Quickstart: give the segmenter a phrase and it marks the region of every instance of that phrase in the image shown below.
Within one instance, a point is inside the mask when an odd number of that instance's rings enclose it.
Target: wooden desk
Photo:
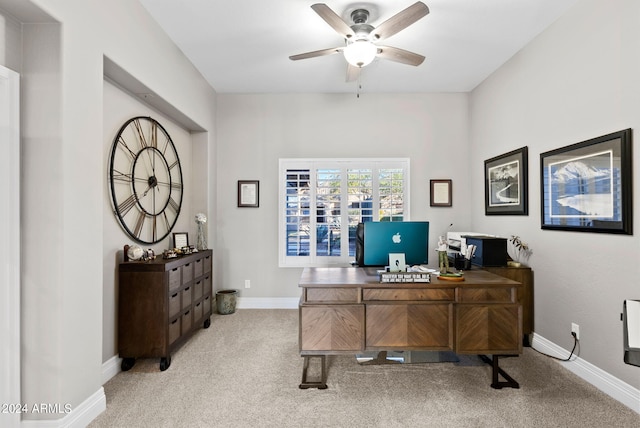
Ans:
[[[326,388],[325,356],[335,354],[353,354],[365,351],[388,350],[446,350],[461,354],[493,355],[489,361],[493,366],[493,388],[518,387],[517,383],[498,366],[498,357],[522,354],[522,307],[517,298],[521,283],[484,271],[467,271],[463,283],[441,280],[432,275],[431,283],[380,283],[375,268],[305,268],[299,282],[302,292],[299,308],[299,336],[300,354],[305,358],[300,388]],[[307,380],[307,371],[311,357],[321,358],[321,379],[315,383]],[[498,381],[499,373],[507,381]]]

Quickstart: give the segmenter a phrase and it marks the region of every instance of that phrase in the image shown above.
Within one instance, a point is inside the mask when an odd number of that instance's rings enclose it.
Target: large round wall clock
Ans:
[[[130,119],[123,124],[114,139],[109,160],[109,182],[114,213],[121,225],[129,236],[139,243],[154,244],[168,236],[177,221],[181,209],[183,194],[183,180],[180,160],[174,144],[169,134],[159,122],[150,117],[139,116]]]

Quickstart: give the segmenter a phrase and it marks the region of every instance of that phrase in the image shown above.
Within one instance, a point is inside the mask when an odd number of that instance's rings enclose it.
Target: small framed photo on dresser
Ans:
[[[177,232],[173,234],[174,248],[178,248],[178,249],[186,247],[188,247],[188,233],[184,232]]]

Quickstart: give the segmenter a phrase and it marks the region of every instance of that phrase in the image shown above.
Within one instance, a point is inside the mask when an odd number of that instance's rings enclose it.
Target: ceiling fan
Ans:
[[[394,47],[377,45],[377,43],[399,32],[428,14],[430,9],[422,2],[418,1],[390,18],[376,27],[366,23],[369,17],[369,11],[363,8],[358,8],[352,11],[350,17],[354,24],[350,25],[325,4],[321,3],[314,4],[310,7],[337,32],[345,38],[345,46],[314,51],[290,56],[292,61],[329,55],[342,52],[348,62],[347,75],[347,81],[356,80],[359,76],[361,68],[371,63],[376,57],[414,66],[418,66],[424,61],[425,57],[421,55]]]

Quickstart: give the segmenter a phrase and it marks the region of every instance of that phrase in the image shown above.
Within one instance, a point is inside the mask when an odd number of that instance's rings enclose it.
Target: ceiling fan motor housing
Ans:
[[[363,24],[367,22],[369,15],[369,11],[365,9],[355,9],[351,14],[351,18],[353,23],[356,24]]]

